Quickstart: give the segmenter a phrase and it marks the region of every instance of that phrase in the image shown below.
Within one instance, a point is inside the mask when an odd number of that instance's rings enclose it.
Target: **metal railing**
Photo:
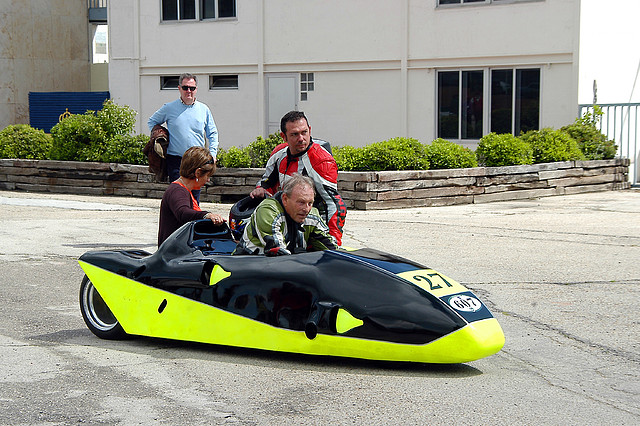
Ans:
[[[640,103],[616,103],[612,104],[597,104],[602,110],[603,114],[599,122],[599,130],[609,138],[615,141],[618,148],[617,156],[629,158],[630,162],[629,169],[629,180],[632,185],[636,185],[640,184],[640,145],[638,139],[638,110]],[[589,104],[579,104],[579,116],[583,116],[587,112],[593,112],[593,105]]]

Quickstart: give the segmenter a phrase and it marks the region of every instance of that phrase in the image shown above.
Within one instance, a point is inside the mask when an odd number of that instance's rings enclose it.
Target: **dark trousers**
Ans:
[[[166,158],[167,172],[170,182],[177,180],[180,176],[180,165],[182,157],[178,156],[171,155],[167,155]],[[199,205],[200,190],[195,190],[191,192]]]

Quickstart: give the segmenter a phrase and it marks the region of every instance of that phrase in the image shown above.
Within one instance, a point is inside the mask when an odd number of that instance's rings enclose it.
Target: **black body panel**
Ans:
[[[356,250],[352,252],[338,251],[313,252],[277,257],[253,256],[230,256],[235,245],[227,229],[215,228],[209,220],[192,222],[183,226],[164,242],[157,252],[152,255],[137,251],[107,251],[86,253],[81,260],[132,279],[233,313],[278,327],[301,331],[313,328],[312,333],[336,334],[336,311],[341,308],[363,321],[362,325],[348,331],[343,335],[360,338],[411,344],[425,344],[465,326],[466,321],[436,297],[419,287],[395,275],[394,273],[425,268],[406,259],[369,249]],[[232,275],[210,284],[211,274],[216,264]]]

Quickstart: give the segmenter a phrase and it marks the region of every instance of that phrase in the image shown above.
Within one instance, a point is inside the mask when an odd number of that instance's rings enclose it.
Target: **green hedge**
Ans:
[[[219,149],[217,155],[217,162],[218,166],[222,167],[233,168],[251,168],[251,158],[249,154],[246,149],[239,148],[232,145],[228,150],[223,149]]]
[[[96,116],[88,113],[83,115],[75,114],[65,118],[51,129],[51,135],[53,139],[53,143],[49,158],[56,160],[85,161],[99,161],[101,152],[105,149],[105,136],[104,131],[99,124]]]
[[[602,111],[600,107],[594,105],[594,111],[585,113],[583,117],[577,118],[573,124],[561,128],[561,130],[569,134],[572,138],[576,140],[580,149],[588,160],[611,159],[615,157],[618,148],[613,140],[607,140],[607,137],[597,127],[602,115]]]
[[[425,148],[430,169],[443,169],[468,168],[477,167],[478,164],[475,152],[470,149],[446,140],[438,138]]]
[[[149,135],[118,135],[111,138],[101,156],[101,161],[115,163],[144,165],[148,163],[147,157],[142,152],[146,144],[149,140]]]
[[[368,170],[368,165],[362,148],[358,148],[347,145],[345,146],[338,146],[332,147],[332,152],[338,166],[339,170],[350,171],[363,171]]]
[[[25,124],[9,125],[0,132],[0,158],[42,159],[47,159],[52,143],[50,135],[41,130],[35,129]]]
[[[482,137],[476,150],[477,157],[480,163],[486,166],[491,167],[532,164],[533,162],[533,150],[530,144],[511,134],[501,134],[491,133]]]
[[[272,134],[266,139],[259,135],[256,140],[250,143],[247,147],[241,148],[233,146],[228,149],[218,149],[217,162],[219,166],[233,168],[258,168],[265,167],[270,156],[276,146],[284,142],[279,134]]]
[[[346,147],[338,147],[332,148],[339,170],[352,171],[359,171],[368,170],[372,171],[393,170],[424,170],[429,168],[429,161],[426,155],[426,151],[425,146],[415,139],[409,138],[394,138],[389,140],[374,143],[361,148]]]
[[[339,170],[348,171],[415,170],[464,168],[482,166],[502,166],[585,159],[609,159],[615,156],[617,148],[613,140],[609,140],[596,128],[602,113],[596,106],[594,111],[579,118],[574,123],[559,130],[547,129],[527,132],[518,137],[508,134],[491,133],[482,137],[475,152],[458,144],[439,138],[426,145],[413,138],[395,138],[358,148],[351,146],[336,146],[332,147]],[[0,132],[0,158],[21,158],[110,162],[136,164],[146,164],[147,160],[141,152],[149,137],[145,135],[132,135],[136,112],[127,106],[120,106],[107,99],[100,111],[71,115],[52,128],[50,136],[27,125],[11,125]],[[271,134],[268,138],[258,137],[246,147],[233,147],[218,150],[218,166],[233,168],[260,168],[265,166],[274,148],[283,141],[279,134]]]
[[[131,135],[135,124],[136,112],[127,106],[120,106],[107,99],[99,112],[89,111],[83,114],[74,114],[62,120],[51,129],[52,145],[48,158],[56,160],[114,162],[136,164],[146,164],[146,157],[142,154],[142,150],[149,137],[145,135]]]
[[[530,144],[533,150],[533,159],[534,163],[540,163],[566,161],[573,160],[584,160],[585,156],[580,150],[576,141],[567,133],[560,130],[547,129],[530,131],[521,135],[520,139]]]

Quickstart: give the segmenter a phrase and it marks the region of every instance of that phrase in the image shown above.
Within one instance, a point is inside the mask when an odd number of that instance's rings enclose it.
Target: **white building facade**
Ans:
[[[278,132],[280,116],[292,109],[306,111],[314,135],[337,145],[361,146],[395,137],[413,137],[427,144],[438,136],[473,148],[481,136],[492,131],[500,133],[561,126],[574,122],[577,113],[580,0],[110,0],[108,6],[109,34],[109,88],[114,101],[138,110],[138,131],[147,134],[146,120],[164,103],[177,99],[177,76],[186,71],[198,76],[198,99],[210,106],[219,129],[220,147],[245,146],[258,136]]]

